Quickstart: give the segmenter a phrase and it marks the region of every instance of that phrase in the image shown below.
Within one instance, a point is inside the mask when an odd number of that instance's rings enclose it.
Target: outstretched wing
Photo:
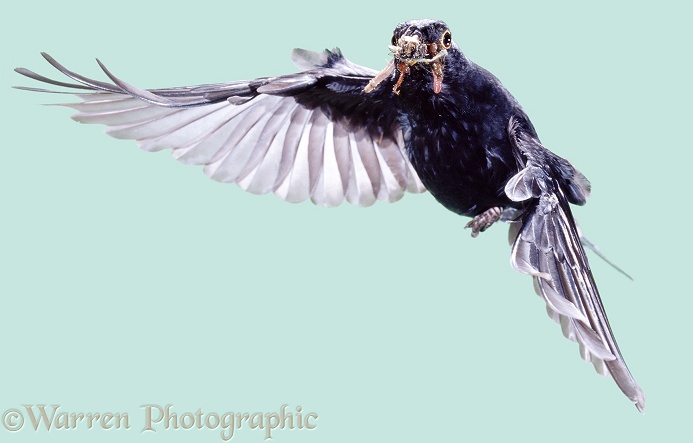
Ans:
[[[72,72],[46,54],[42,54],[51,65],[78,83],[56,81],[23,68],[15,69],[18,73],[49,84],[69,88],[68,92],[77,95],[83,102],[63,105],[79,111],[72,118],[78,122],[108,125],[107,133],[113,137],[136,140],[141,148],[148,151],[171,149],[174,157],[185,164],[204,165],[204,172],[216,181],[236,183],[245,190],[258,194],[273,192],[282,199],[298,203],[310,198],[315,204],[335,207],[345,201],[367,207],[378,200],[397,201],[406,192],[424,192],[424,188],[403,152],[403,141],[391,95],[383,91],[366,94],[362,90],[378,72],[351,63],[337,50],[320,53],[296,49],[292,55],[297,66],[307,70],[296,74],[245,81],[177,88],[149,90],[139,89],[115,77],[99,62],[100,66],[113,83],[97,81]],[[33,88],[20,88],[44,92],[56,92]]]
[[[511,229],[512,254],[511,263],[519,271],[533,276],[536,292],[545,299],[549,316],[561,325],[563,334],[571,340],[578,342],[583,359],[591,361],[599,373],[612,376],[619,387],[642,413],[646,398],[626,366],[611,329],[594,280],[568,202],[583,204],[589,191],[589,185],[585,178],[565,160],[553,154],[542,146],[537,139],[528,134],[515,119],[511,119],[509,126],[509,136],[514,146],[518,160],[525,167],[506,184],[505,193],[514,201],[525,201],[528,205],[520,219]]]

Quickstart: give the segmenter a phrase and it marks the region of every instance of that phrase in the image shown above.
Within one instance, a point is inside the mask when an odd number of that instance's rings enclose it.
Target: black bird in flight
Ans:
[[[67,88],[82,101],[68,106],[79,112],[71,118],[79,122],[104,124],[112,137],[136,140],[141,148],[150,151],[170,149],[175,158],[184,163],[204,166],[204,172],[216,181],[235,183],[256,195],[271,192],[292,203],[310,199],[318,205],[336,206],[345,201],[366,207],[379,200],[395,202],[406,192],[429,192],[443,205],[455,213],[473,218],[468,225],[474,237],[500,219],[511,224],[511,263],[518,271],[532,276],[537,293],[545,300],[549,316],[561,325],[563,335],[579,344],[581,357],[592,363],[600,374],[611,375],[624,394],[642,411],[646,398],[627,368],[611,330],[569,204],[584,205],[591,189],[588,180],[567,161],[543,147],[526,113],[495,76],[468,59],[452,39],[450,28],[442,21],[414,20],[396,25],[390,47],[393,59],[379,72],[351,63],[337,49],[318,53],[297,49],[291,56],[302,72],[253,80],[166,89],[141,90],[117,78],[97,60],[112,83],[90,79],[68,70],[47,54],[42,54],[52,66],[78,83],[56,81],[20,67],[15,71],[35,80]]]

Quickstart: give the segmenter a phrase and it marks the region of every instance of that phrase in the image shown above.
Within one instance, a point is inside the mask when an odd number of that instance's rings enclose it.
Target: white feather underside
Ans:
[[[561,326],[562,334],[570,340],[578,343],[581,357],[594,365],[596,372],[606,376],[611,374],[605,362],[617,359],[612,351],[608,338],[607,331],[602,329],[602,325],[589,320],[594,316],[595,307],[586,305],[585,300],[591,299],[586,295],[592,292],[591,283],[579,265],[580,261],[573,251],[577,250],[577,245],[564,245],[573,239],[569,232],[562,232],[565,228],[561,223],[566,217],[546,214],[545,221],[539,216],[529,220],[529,225],[511,235],[512,252],[511,257],[511,264],[517,271],[533,276],[535,292],[544,299],[548,315]],[[560,208],[555,207],[554,211],[560,212]],[[595,332],[595,328],[601,332]]]
[[[363,128],[348,128],[347,123],[331,121],[320,109],[307,110],[290,97],[261,95],[245,103],[237,105],[225,102],[190,108],[168,108],[154,105],[124,94],[98,92],[78,95],[83,102],[64,105],[79,111],[72,118],[78,122],[108,125],[106,133],[116,138],[136,140],[141,148],[148,151],[171,149],[173,157],[185,164],[203,165],[206,175],[217,181],[237,184],[243,189],[255,194],[273,193],[288,202],[300,202],[310,198],[315,204],[334,207],[345,201],[361,206],[370,206],[378,200],[392,202],[399,200],[406,191],[417,193],[426,191],[402,150],[403,142],[400,132],[397,141],[386,138],[375,140]]]

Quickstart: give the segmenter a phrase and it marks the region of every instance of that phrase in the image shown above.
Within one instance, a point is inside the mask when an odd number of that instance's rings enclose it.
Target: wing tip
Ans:
[[[634,403],[639,412],[644,415],[645,413],[645,406],[644,399],[641,401],[634,401]]]
[[[294,48],[291,53],[291,58],[293,62],[299,69],[306,70],[310,70],[325,66],[328,62],[328,56],[326,52],[319,52],[298,48]]]
[[[636,388],[633,394],[630,398],[633,403],[638,410],[641,414],[645,414],[645,409],[646,397],[644,393],[640,387],[636,385]]]

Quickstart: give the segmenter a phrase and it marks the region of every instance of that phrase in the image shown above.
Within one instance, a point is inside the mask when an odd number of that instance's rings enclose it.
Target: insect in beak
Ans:
[[[434,93],[438,94],[442,91],[444,59],[451,44],[450,32],[446,30],[438,42],[430,43],[422,42],[418,35],[404,35],[397,39],[393,37],[393,44],[388,47],[394,57],[379,74],[369,81],[368,85],[364,88],[364,92],[368,93],[372,91],[397,69],[399,76],[393,88],[393,93],[399,95],[401,86],[405,77],[415,65],[420,64],[429,65],[433,80],[432,87]]]

